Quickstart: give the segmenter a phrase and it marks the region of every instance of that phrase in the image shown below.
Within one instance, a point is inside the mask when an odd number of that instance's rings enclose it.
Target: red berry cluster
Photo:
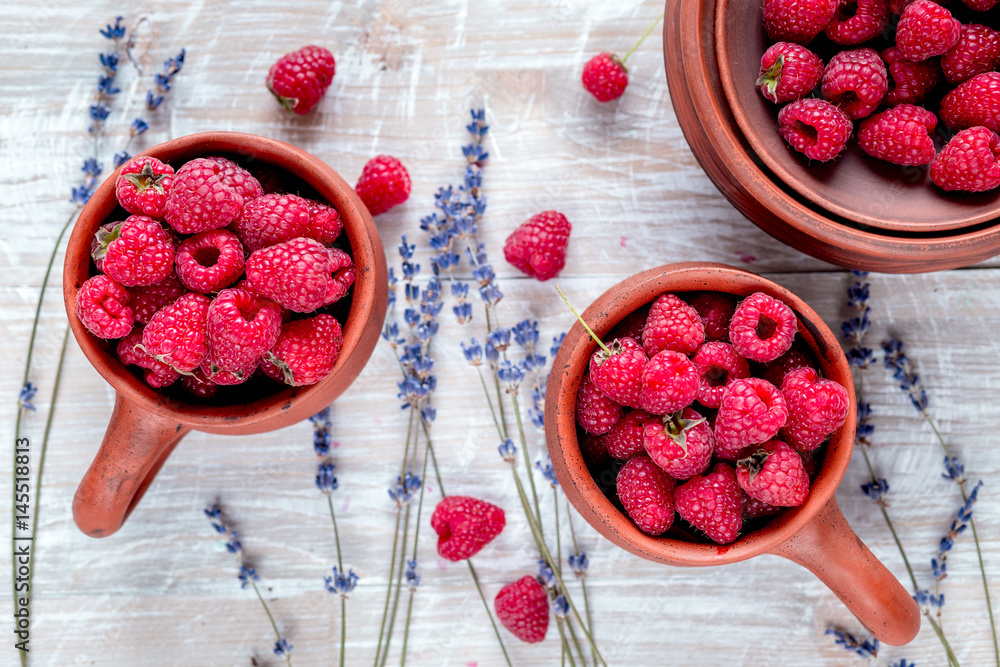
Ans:
[[[239,385],[260,374],[293,386],[317,383],[332,371],[342,344],[341,325],[333,315],[318,311],[344,297],[354,281],[355,268],[349,253],[332,246],[344,226],[337,211],[328,205],[283,192],[264,193],[261,183],[244,168],[224,157],[195,158],[176,170],[154,157],[138,156],[122,166],[116,181],[117,201],[131,216],[101,225],[92,243],[92,257],[99,272],[80,286],[75,314],[92,334],[102,339],[119,339],[115,349],[122,363],[139,367],[150,387],[162,389],[180,380],[183,387],[198,398],[214,396],[220,385]]]
[[[632,520],[645,534],[658,535],[673,527],[676,515],[720,545],[734,541],[742,530],[743,521],[773,514],[782,508],[801,505],[808,495],[813,454],[845,420],[850,406],[846,388],[821,377],[814,362],[795,343],[799,322],[787,304],[759,291],[738,302],[731,295],[709,292],[689,295],[663,294],[644,312],[630,314],[610,332],[611,343],[594,352],[578,393],[576,411],[582,453],[593,471],[607,468],[609,457],[617,469],[616,498]]]
[[[949,10],[932,0],[850,0],[763,0],[763,21],[768,38],[775,41],[763,55],[757,84],[766,100],[785,105],[778,113],[778,132],[792,147],[812,160],[829,161],[841,154],[855,128],[859,147],[869,156],[902,166],[930,165],[930,180],[943,190],[978,192],[1000,187],[1000,71],[1000,33],[985,24],[991,17],[978,13],[992,9],[998,0],[962,0],[966,6],[955,9],[968,15],[966,22],[959,21]],[[939,118],[953,136],[939,151],[934,140]],[[831,54],[825,65],[815,51]],[[805,47],[821,34],[813,51]],[[818,87],[821,97],[809,97]]]

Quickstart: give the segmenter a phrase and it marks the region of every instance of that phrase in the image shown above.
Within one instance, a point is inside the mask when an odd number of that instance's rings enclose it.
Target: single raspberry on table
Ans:
[[[686,408],[674,414],[652,419],[646,423],[643,434],[643,446],[652,461],[672,477],[679,480],[687,479],[706,470],[710,462],[714,449],[714,436],[711,427],[703,416],[692,408]]]
[[[223,166],[207,158],[197,158],[188,162],[177,171],[165,204],[165,217],[168,224],[180,233],[189,234],[227,226],[238,217],[244,201],[242,193],[222,179]]]
[[[167,196],[172,186],[174,168],[153,157],[140,156],[131,159],[122,166],[116,179],[115,185],[116,197],[120,205],[128,212],[135,215],[143,215],[158,219],[164,218]]]
[[[961,83],[979,74],[995,70],[1000,62],[1000,33],[987,26],[979,24],[966,24],[961,27],[960,38],[956,44],[941,57],[940,64],[947,81],[952,84]]]
[[[853,127],[850,116],[842,110],[825,100],[813,98],[807,98],[792,102],[781,109],[778,114],[779,134],[797,151],[802,153],[811,160],[828,161],[838,156],[845,148]]]
[[[545,588],[532,576],[527,576],[504,586],[498,593],[494,601],[494,609],[498,619],[504,627],[522,641],[529,643],[536,643],[544,640],[549,622],[549,599]]]
[[[145,352],[157,360],[166,364],[181,374],[190,373],[200,366],[207,354],[206,329],[206,318],[210,300],[202,294],[187,293],[171,304],[162,308],[156,312],[144,329],[141,345]]]
[[[800,368],[815,368],[815,361],[808,356],[797,345],[793,345],[787,352],[777,359],[766,364],[760,374],[754,374],[763,378],[775,386],[780,387],[786,375],[793,370]]]
[[[313,44],[283,56],[271,66],[266,79],[268,89],[283,107],[299,115],[305,114],[313,108],[328,89],[335,75],[336,65],[334,57],[328,49]]]
[[[633,410],[624,414],[621,418],[602,439],[607,452],[611,456],[617,459],[626,460],[639,453],[643,452],[643,434],[646,423],[656,418],[641,410]]]
[[[929,173],[932,181],[939,187],[947,191],[984,192],[1000,186],[1000,136],[986,127],[978,126],[961,130],[945,145],[931,164]]]
[[[895,105],[903,103],[916,104],[920,103],[937,84],[941,77],[940,68],[936,60],[929,60],[921,62],[915,62],[902,57],[897,48],[893,46],[885,49],[880,53],[886,67],[888,75],[888,89],[884,102],[889,105]]]
[[[621,405],[636,408],[640,407],[640,396],[642,388],[642,371],[649,359],[641,345],[632,338],[614,339],[606,351],[600,348],[591,357],[589,368],[591,380],[603,393]]]
[[[244,271],[244,250],[236,235],[226,229],[215,229],[197,233],[181,242],[176,255],[176,274],[183,285],[191,290],[206,293],[218,291],[234,283]]]
[[[788,41],[805,45],[812,41],[831,22],[840,4],[840,0],[763,0],[763,17],[767,36],[773,41]]]
[[[276,342],[281,330],[282,316],[280,307],[272,301],[243,289],[224,289],[212,301],[207,311],[206,330],[209,355],[208,359],[215,368],[249,377],[256,368],[261,358]]]
[[[302,386],[315,384],[330,374],[337,360],[343,341],[341,326],[333,316],[326,314],[320,314],[311,318],[292,321],[284,324],[276,342],[262,357],[260,367],[263,372],[274,380],[293,386]]]
[[[641,531],[649,535],[659,535],[671,527],[674,517],[673,492],[676,484],[675,480],[645,455],[634,457],[628,460],[618,473],[616,480],[617,495],[630,518]]]
[[[257,250],[299,237],[306,237],[311,221],[311,209],[313,202],[296,195],[286,194],[267,194],[244,203],[238,218],[229,226],[238,237],[247,253],[251,253]]]
[[[760,362],[767,362],[775,360],[790,349],[797,330],[796,316],[788,305],[762,292],[757,292],[745,298],[737,307],[730,324],[730,340],[737,353],[745,359]]]
[[[304,236],[315,239],[326,246],[331,245],[339,236],[343,228],[343,222],[337,210],[329,205],[314,201],[310,201],[310,221]]]
[[[769,47],[762,56],[759,75],[756,84],[765,98],[776,103],[788,102],[807,96],[820,82],[824,69],[822,61],[818,56],[805,47],[791,42],[778,42]]]
[[[961,30],[961,23],[953,17],[949,10],[930,0],[915,0],[903,10],[898,23],[896,33],[896,47],[904,58],[918,62],[944,54],[958,42]]]
[[[747,447],[767,441],[774,437],[788,419],[788,408],[786,400],[777,387],[760,378],[736,379],[727,386],[716,418],[714,431],[716,442],[715,454],[719,459],[734,460]]]
[[[889,16],[888,0],[844,0],[840,4],[831,21],[825,28],[825,34],[834,43],[842,45],[856,45],[867,41],[881,34],[887,27]]]
[[[937,124],[937,118],[933,113],[921,107],[909,104],[902,104],[869,117],[861,123],[858,138],[859,145],[864,152],[873,157],[898,165],[920,165],[929,164],[934,158],[936,151],[931,134]]]
[[[285,308],[296,312],[307,313],[335,302],[345,295],[355,280],[355,266],[349,255],[337,248],[327,248],[313,239],[300,237],[251,253],[246,262],[247,288],[269,298]]]
[[[505,513],[500,507],[472,497],[451,495],[444,498],[437,505],[431,518],[431,526],[438,535],[437,551],[441,557],[454,562],[471,558],[500,533],[505,525]]]
[[[781,511],[782,507],[771,505],[745,494],[743,497],[742,514],[743,520],[752,519],[759,519],[775,515]]]
[[[735,471],[729,464],[719,462],[707,474],[694,476],[674,491],[675,508],[682,518],[718,544],[729,544],[737,538],[742,527],[742,503],[743,493],[737,482]]]
[[[92,248],[92,257],[100,270],[124,286],[150,285],[165,279],[174,268],[175,251],[171,234],[162,227],[160,223],[145,215],[133,215],[121,222],[105,224],[97,231]]]
[[[506,261],[527,275],[541,281],[545,281],[558,275],[565,264],[566,254],[572,227],[566,216],[557,211],[549,210],[536,214],[520,225],[507,237],[504,247],[504,254]]]
[[[642,387],[640,395],[640,404],[643,409],[651,414],[660,415],[671,413],[690,405],[697,396],[701,378],[699,370],[691,360],[683,354],[672,350],[664,350],[651,357],[642,372]]]
[[[836,53],[830,60],[823,73],[821,89],[823,97],[847,113],[851,119],[857,120],[869,116],[882,101],[888,90],[887,68],[878,53],[868,47]]]
[[[688,300],[689,305],[694,308],[701,318],[705,332],[705,339],[709,341],[728,341],[728,332],[732,315],[735,311],[736,305],[735,299],[728,295],[715,292],[704,292],[696,295]]]
[[[781,393],[785,397],[788,410],[788,418],[781,431],[781,437],[790,445],[800,452],[816,450],[833,431],[840,427],[846,419],[850,405],[847,390],[836,382],[820,378],[813,368],[802,368],[787,374],[781,386]]]
[[[621,406],[598,389],[588,373],[584,376],[577,394],[575,415],[578,424],[587,432],[596,435],[602,435],[608,432],[621,418]]]
[[[583,69],[581,79],[583,87],[602,103],[617,99],[623,94],[628,84],[628,77],[627,70],[624,64],[616,55],[605,52],[592,57],[585,65]]]
[[[407,201],[411,190],[411,181],[407,170],[397,158],[386,155],[379,155],[367,162],[357,183],[355,189],[373,217]]]
[[[736,473],[738,484],[750,497],[773,506],[790,507],[802,505],[808,495],[810,482],[799,453],[787,444],[779,440],[772,440],[762,444],[752,453],[738,461]]]
[[[939,117],[949,129],[958,130],[976,126],[983,126],[995,132],[1000,131],[1000,72],[989,72],[977,75],[961,84],[945,95],[941,102]]]
[[[84,282],[77,294],[75,308],[76,315],[88,330],[97,337],[107,339],[121,338],[131,331],[134,321],[134,313],[129,304],[130,300],[129,292],[120,284],[106,275],[95,275]]]
[[[135,321],[146,324],[159,309],[176,301],[180,296],[188,291],[181,283],[173,272],[162,280],[149,286],[138,286],[130,288],[129,292],[131,296],[130,304],[134,313]]]
[[[718,341],[711,341],[703,344],[696,352],[692,359],[693,363],[699,368],[700,378],[697,400],[707,408],[715,409],[719,407],[726,387],[733,379],[750,377],[750,370],[748,362],[740,356],[730,344]]]
[[[687,355],[694,353],[705,340],[705,328],[699,313],[690,305],[672,293],[667,293],[658,297],[650,309],[642,335],[642,344],[647,354],[651,357],[664,350],[672,350]]]
[[[150,387],[159,389],[171,385],[179,378],[180,374],[168,365],[158,361],[140,347],[144,326],[140,325],[133,327],[129,334],[121,339],[116,348],[116,352],[121,362],[128,365],[135,365],[145,370],[144,379]]]

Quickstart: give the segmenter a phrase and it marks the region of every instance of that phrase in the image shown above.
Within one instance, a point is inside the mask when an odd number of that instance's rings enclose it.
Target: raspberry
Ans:
[[[437,551],[441,557],[454,562],[465,560],[472,557],[501,532],[505,525],[505,514],[502,509],[492,504],[475,498],[464,496],[447,496],[438,503],[431,518],[431,525],[438,535]]]
[[[172,272],[175,254],[172,237],[158,222],[144,215],[132,215],[122,222],[102,226],[95,235],[92,256],[103,272],[124,286],[150,285],[165,279]]]
[[[320,314],[311,318],[289,322],[283,326],[276,342],[262,358],[260,368],[271,378],[292,386],[302,386],[314,384],[325,378],[332,370],[339,355],[343,340],[341,325],[332,315]]]
[[[320,46],[310,45],[299,50],[286,54],[271,66],[266,79],[267,88],[285,108],[299,115],[305,114],[315,106],[329,87],[335,75],[336,64],[334,57],[330,51]]]
[[[675,480],[646,456],[637,456],[628,460],[618,473],[616,480],[617,495],[629,516],[640,530],[649,535],[659,535],[671,527],[674,517],[673,492],[676,484]]]
[[[642,387],[642,371],[649,359],[642,347],[632,337],[622,339],[615,339],[609,347],[610,354],[600,348],[593,354],[589,365],[590,377],[600,391],[621,405],[636,408],[640,407],[640,395]]]
[[[301,237],[253,252],[246,260],[246,275],[249,289],[265,296],[291,311],[305,313],[330,304],[342,298],[353,283],[355,276],[355,267],[350,257],[339,249],[325,247],[317,241]]]
[[[941,57],[940,65],[947,81],[952,84],[962,83],[976,75],[994,70],[1000,63],[1000,33],[984,25],[976,24],[967,24],[962,26],[958,42]]]
[[[715,409],[719,407],[727,384],[735,379],[749,377],[750,371],[748,362],[737,354],[736,350],[729,344],[721,342],[707,342],[700,347],[692,358],[693,363],[698,367],[700,374],[699,386],[697,400],[707,408]]]
[[[931,164],[929,173],[932,181],[939,187],[947,191],[959,191],[980,192],[990,190],[1000,186],[1000,137],[991,130],[981,126],[966,129],[959,132],[945,145]]]
[[[494,601],[494,609],[498,619],[504,627],[522,641],[529,643],[536,643],[544,640],[549,622],[549,601],[547,591],[534,577],[526,575],[518,581],[505,585],[498,593]]]
[[[621,418],[602,439],[604,445],[608,454],[617,459],[624,460],[643,452],[643,434],[646,423],[655,418],[641,410],[634,410],[624,414]]]
[[[355,189],[373,217],[407,201],[411,190],[411,181],[408,172],[399,160],[394,157],[386,155],[378,155],[367,162],[357,183]]]
[[[785,376],[791,371],[799,368],[814,367],[814,361],[808,356],[797,346],[793,345],[787,352],[777,359],[767,364],[759,376],[763,378],[775,386],[780,387]]]
[[[210,300],[202,294],[189,293],[182,296],[173,303],[160,309],[147,324],[143,333],[141,345],[147,353],[158,361],[166,364],[181,374],[190,373],[199,367],[207,354],[206,331],[206,317]]]
[[[631,313],[615,326],[608,335],[608,339],[615,339],[632,338],[640,342],[647,317],[647,311],[639,310]]]
[[[224,170],[223,166],[206,158],[197,158],[183,165],[175,174],[173,184],[166,200],[165,217],[168,224],[179,232],[186,234],[224,227],[236,219],[243,204],[243,196],[237,189],[225,182],[221,175]]]
[[[881,55],[887,69],[889,86],[884,102],[890,105],[905,103],[914,104],[919,104],[937,84],[940,78],[940,70],[935,60],[913,62],[902,57],[896,47],[890,47],[882,51]]]
[[[253,176],[261,186],[262,194],[279,194],[287,192],[289,188],[285,185],[283,175],[278,169],[265,165],[255,166]]]
[[[658,297],[650,309],[642,335],[642,344],[647,354],[652,357],[662,350],[672,350],[687,355],[694,353],[705,340],[705,330],[700,316],[695,309],[675,295],[668,293]]]
[[[248,377],[256,368],[260,359],[275,343],[281,330],[282,314],[279,305],[244,289],[227,289],[222,291],[212,300],[207,313],[206,325],[209,359],[214,368]]]
[[[198,370],[206,381],[219,386],[229,386],[241,384],[249,380],[258,368],[253,368],[237,371],[224,371],[213,363],[210,356],[206,356],[203,361]]]
[[[778,440],[771,440],[760,445],[755,452],[738,461],[736,475],[738,484],[750,497],[772,506],[783,507],[799,506],[804,502],[809,493],[810,483],[800,455],[787,444]]]
[[[180,376],[175,370],[166,364],[156,360],[142,349],[137,347],[141,342],[144,327],[140,325],[133,328],[129,334],[121,339],[116,348],[116,353],[123,364],[135,365],[145,370],[144,379],[149,386],[157,389],[168,386],[177,380]]]
[[[587,432],[596,435],[606,434],[621,419],[621,406],[597,389],[588,372],[584,377],[577,394],[576,409],[576,421]]]
[[[773,361],[789,350],[797,330],[797,321],[794,313],[786,304],[761,292],[757,292],[745,298],[738,306],[731,321],[730,330],[730,340],[737,353],[746,359],[761,362]]]
[[[827,26],[833,18],[841,0],[763,0],[763,17],[767,36],[773,41],[788,41],[806,45]]]
[[[343,228],[343,222],[337,210],[331,206],[315,201],[310,201],[310,221],[304,236],[315,239],[325,246],[331,245],[339,236]]]
[[[778,513],[782,508],[777,506],[771,505],[745,494],[743,497],[742,514],[743,520],[752,519],[756,519],[768,517]]]
[[[793,101],[778,112],[779,133],[795,150],[804,154],[812,160],[827,161],[836,157],[843,151],[853,128],[850,117],[844,111],[824,100],[812,98]]]
[[[921,107],[908,104],[902,104],[872,116],[861,123],[858,138],[859,145],[865,153],[879,159],[898,165],[920,165],[929,164],[934,158],[936,151],[933,140],[930,135],[938,122],[933,113]]]
[[[782,438],[798,451],[811,451],[817,449],[830,434],[845,422],[850,405],[847,391],[840,385],[830,380],[819,378],[815,370],[811,368],[803,368],[791,372],[785,377],[781,387],[781,393],[785,398],[788,410],[788,419],[781,431]]]
[[[129,333],[133,326],[134,318],[133,311],[129,304],[130,296],[128,290],[107,275],[96,275],[85,281],[78,291],[75,307],[76,315],[88,330],[97,337],[107,339],[121,338]]]
[[[945,95],[941,102],[939,117],[953,131],[975,126],[983,126],[995,132],[1000,131],[1000,72],[987,72],[976,76],[964,82]]]
[[[951,12],[931,0],[915,0],[903,10],[898,23],[896,33],[896,47],[904,58],[917,62],[923,61],[945,53],[957,43],[960,37],[961,23],[952,17]]]
[[[683,480],[702,473],[707,469],[714,450],[714,435],[710,426],[701,414],[689,407],[684,410],[658,419],[652,419],[646,423],[643,434],[643,446],[653,462],[675,479]]]
[[[756,84],[765,98],[776,103],[781,103],[799,99],[809,94],[818,85],[823,73],[823,64],[820,58],[803,46],[790,42],[778,42],[767,49],[762,56],[759,75]]]
[[[972,10],[982,12],[988,11],[996,5],[998,0],[962,0],[963,3]]]
[[[583,87],[602,103],[617,99],[623,94],[628,84],[627,70],[623,63],[616,55],[605,52],[599,54],[588,60],[583,69],[581,79]]]
[[[130,160],[121,167],[115,183],[116,198],[121,206],[130,213],[136,215],[143,215],[158,219],[164,218],[167,195],[172,187],[174,170],[171,166],[153,157],[140,156]]]
[[[248,253],[295,238],[305,236],[311,222],[310,213],[312,202],[296,195],[265,194],[244,204],[238,218],[232,223],[231,227]]]
[[[130,289],[131,298],[130,302],[136,321],[146,324],[159,309],[174,302],[187,291],[177,278],[175,273],[171,273],[164,279],[152,285],[146,286],[137,286]]]
[[[176,257],[176,272],[179,279],[184,286],[191,290],[204,293],[215,292],[228,286],[237,280],[244,270],[244,250],[237,236],[228,230],[216,229],[199,233],[184,240],[179,246]]]
[[[199,368],[192,373],[181,376],[181,383],[184,389],[189,393],[202,400],[206,400],[212,398],[218,391],[219,386],[207,378]]]
[[[606,444],[606,435],[595,435],[585,432],[581,432],[578,438],[580,449],[586,463],[593,468],[603,467],[609,457],[608,450]]]
[[[219,156],[210,156],[205,159],[219,167],[219,177],[224,183],[234,189],[243,199],[242,204],[263,195],[263,190],[258,180],[245,169],[229,159]]]
[[[562,213],[550,210],[536,214],[516,228],[507,238],[504,247],[504,256],[507,261],[527,275],[542,281],[547,280],[559,274],[565,264],[565,258],[572,225]]]
[[[728,341],[728,331],[731,319],[736,307],[736,301],[730,296],[714,292],[703,292],[688,300],[689,305],[694,308],[701,318],[705,332],[705,338],[709,341]]]
[[[674,495],[675,506],[679,515],[693,526],[703,532],[716,543],[727,544],[734,541],[742,528],[742,500],[743,494],[736,480],[736,474],[732,467],[724,463],[717,463],[708,474],[695,476],[675,490]]]
[[[652,356],[644,368],[641,376],[642,384],[640,403],[642,408],[652,414],[661,415],[674,412],[691,404],[697,395],[700,384],[700,372],[693,362],[681,353],[671,350],[664,350]]]
[[[825,29],[826,36],[836,44],[847,45],[856,45],[880,35],[885,29],[888,23],[889,9],[887,0],[844,0],[839,6],[832,20]]]
[[[788,417],[788,408],[785,398],[775,386],[759,377],[733,380],[726,389],[716,417],[714,434],[716,439],[715,455],[721,459],[733,460],[748,446],[764,442],[774,437],[785,423]]]
[[[878,53],[869,48],[852,50],[839,52],[832,57],[827,65],[822,78],[821,90],[823,97],[846,112],[853,120],[864,118],[871,114],[884,98],[888,89],[887,71]]]

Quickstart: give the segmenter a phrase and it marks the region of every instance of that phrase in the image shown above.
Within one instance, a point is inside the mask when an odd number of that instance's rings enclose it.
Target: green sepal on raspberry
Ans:
[[[763,85],[766,89],[766,96],[770,99],[776,98],[776,89],[781,76],[784,63],[784,55],[779,55],[773,64],[763,73],[758,78],[754,84],[759,87]]]
[[[106,255],[108,247],[112,242],[120,237],[123,222],[118,222],[102,225],[95,234],[95,241],[92,245],[91,257],[100,268],[100,263]]]
[[[689,431],[700,424],[708,422],[704,417],[692,419],[683,417],[686,410],[682,409],[669,415],[662,416],[660,420],[664,427],[664,434],[680,447],[684,451],[685,455],[688,453],[687,442],[687,435]]]
[[[140,193],[150,189],[154,190],[158,194],[165,194],[165,190],[163,182],[167,178],[168,174],[164,173],[154,173],[151,161],[146,160],[140,172],[134,173],[122,174],[122,177],[131,183]]]

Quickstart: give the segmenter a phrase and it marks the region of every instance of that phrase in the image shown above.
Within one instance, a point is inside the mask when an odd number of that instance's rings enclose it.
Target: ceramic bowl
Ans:
[[[95,272],[90,257],[91,240],[102,223],[128,215],[117,204],[114,187],[117,171],[99,186],[79,216],[69,240],[65,259],[63,293],[71,329],[85,356],[116,392],[116,401],[106,435],[74,498],[73,510],[76,523],[85,534],[101,538],[117,531],[128,517],[177,443],[191,430],[237,435],[268,431],[291,425],[316,413],[342,393],[359,374],[372,353],[384,321],[387,301],[387,270],[381,241],[371,216],[350,185],[323,161],[287,143],[243,133],[215,132],[180,137],[142,152],[178,167],[192,158],[214,155],[226,156],[252,171],[263,166],[303,191],[336,207],[344,223],[342,237],[347,239],[356,268],[356,280],[342,307],[343,344],[333,371],[317,384],[301,387],[284,387],[274,384],[224,403],[201,402],[180,393],[158,391],[149,387],[138,373],[119,362],[112,344],[92,336],[74,314],[78,289]]]
[[[610,288],[582,314],[598,336],[604,336],[622,319],[667,292],[718,291],[741,298],[760,290],[791,306],[799,321],[797,340],[812,352],[824,376],[847,388],[852,406],[845,424],[832,435],[822,451],[808,497],[803,505],[784,511],[759,527],[739,536],[732,544],[722,545],[681,535],[651,537],[641,532],[604,492],[601,486],[613,488],[614,479],[594,478],[581,453],[575,416],[576,395],[596,345],[579,323],[573,325],[554,360],[546,393],[546,436],[555,471],[570,502],[594,528],[613,543],[643,558],[678,566],[705,566],[732,563],[765,553],[779,555],[805,566],[820,578],[879,640],[894,645],[908,643],[919,631],[919,611],[912,597],[854,534],[837,505],[834,493],[851,459],[856,419],[852,377],[840,343],[821,318],[803,301],[779,285],[750,272],[725,265],[688,263],[662,266],[640,273]]]
[[[734,206],[756,225],[779,240],[810,255],[852,269],[897,273],[922,272],[954,268],[981,261],[1000,253],[1000,195],[949,196],[923,183],[925,169],[897,171],[860,154],[853,140],[851,152],[830,166],[809,168],[777,135],[774,112],[753,85],[765,45],[757,3],[726,3],[732,13],[720,12],[720,0],[667,0],[664,28],[664,58],[671,98],[680,125],[697,159],[713,182]],[[739,29],[740,39],[724,40]],[[752,81],[746,88],[739,85],[748,75]]]

